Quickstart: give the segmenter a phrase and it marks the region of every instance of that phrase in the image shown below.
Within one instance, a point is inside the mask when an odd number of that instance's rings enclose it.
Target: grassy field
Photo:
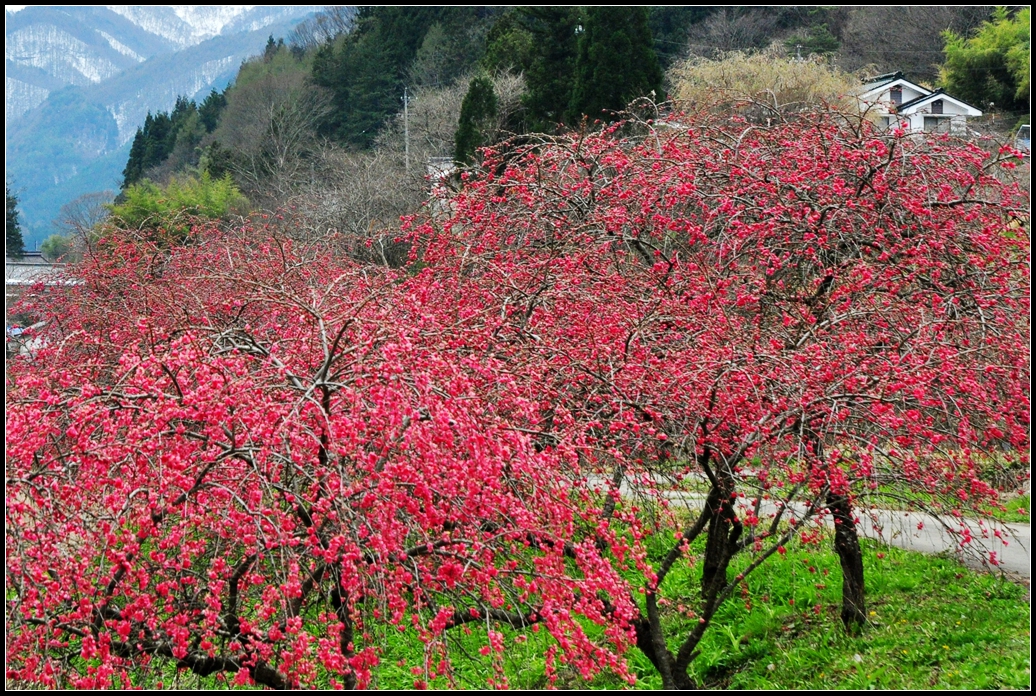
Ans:
[[[743,595],[729,600],[716,619],[692,668],[694,678],[706,688],[771,689],[1024,689],[1030,686],[1030,609],[1022,587],[1003,579],[970,571],[953,560],[867,544],[866,557],[869,626],[857,637],[845,634],[838,619],[841,577],[836,556],[825,548],[790,550],[784,557],[775,557],[750,577]],[[507,635],[508,649],[501,663],[480,655],[485,632],[476,630],[469,635],[452,635],[449,647],[454,654],[466,653],[450,676],[429,680],[433,688],[485,688],[488,678],[500,682],[501,670],[510,688],[544,688],[548,685],[542,655],[551,643],[544,635],[530,633],[519,643],[513,633]],[[386,652],[373,686],[377,688],[411,688],[427,674],[414,666],[422,663],[423,646],[409,635],[385,635]],[[587,685],[574,671],[561,671],[556,686],[563,688],[630,688],[615,677],[600,676]],[[638,650],[626,655],[638,677],[636,689],[660,689],[661,681]],[[690,594],[697,588],[696,580],[685,574],[666,582],[671,597],[683,582]],[[665,620],[679,623],[678,599],[671,600]]]

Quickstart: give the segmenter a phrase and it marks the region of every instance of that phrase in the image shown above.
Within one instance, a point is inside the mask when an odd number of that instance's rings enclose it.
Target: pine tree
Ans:
[[[633,100],[646,96],[662,97],[662,72],[655,53],[648,21],[648,10],[643,7],[593,7],[588,9],[579,40],[572,95],[567,114],[570,121],[574,122],[584,115],[598,119],[604,111],[616,111],[624,109]]]
[[[469,84],[469,88],[462,103],[458,128],[455,138],[455,150],[454,159],[459,164],[469,164],[475,161],[477,149],[485,143],[487,130],[497,114],[498,104],[492,80],[487,75],[476,75]]]
[[[19,221],[19,214],[17,208],[17,198],[11,191],[9,186],[5,185],[6,205],[6,231],[5,254],[9,258],[20,259],[24,254],[24,242]]]

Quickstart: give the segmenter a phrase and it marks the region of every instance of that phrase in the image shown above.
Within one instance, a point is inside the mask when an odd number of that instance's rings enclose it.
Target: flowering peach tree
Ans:
[[[622,654],[642,650],[668,688],[695,686],[688,672],[704,633],[747,575],[790,543],[816,536],[816,522],[832,519],[843,572],[843,622],[852,627],[864,621],[864,569],[854,526],[861,495],[885,482],[955,499],[961,508],[996,500],[996,490],[978,474],[990,462],[1023,462],[1028,445],[1028,202],[997,176],[1006,161],[967,145],[880,134],[825,113],[766,127],[693,120],[539,141],[496,155],[429,219],[404,224],[413,262],[401,272],[358,265],[269,229],[195,230],[201,245],[167,250],[115,238],[76,270],[80,283],[38,301],[34,311],[50,318],[39,350],[8,365],[7,481],[7,678],[30,684],[87,688],[123,686],[164,665],[270,687],[367,686],[383,654],[382,630],[409,632],[425,644],[414,686],[450,677],[460,656],[450,635],[478,630],[495,667],[487,681],[506,686],[502,655],[531,630],[549,634],[548,679],[563,662],[587,678],[604,668],[632,680]],[[691,518],[670,516],[672,480],[700,480],[707,489]],[[677,566],[696,568],[701,582],[691,591],[674,579]],[[670,598],[692,596],[685,619],[673,622]]]

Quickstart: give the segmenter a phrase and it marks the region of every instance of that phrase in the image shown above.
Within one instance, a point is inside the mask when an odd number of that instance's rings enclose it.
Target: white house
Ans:
[[[966,132],[966,119],[982,116],[981,111],[947,94],[941,89],[933,91],[905,79],[900,71],[878,76],[867,81],[858,96],[862,109],[876,116],[880,124],[888,128],[903,128],[909,131],[922,132],[940,132],[960,134]]]

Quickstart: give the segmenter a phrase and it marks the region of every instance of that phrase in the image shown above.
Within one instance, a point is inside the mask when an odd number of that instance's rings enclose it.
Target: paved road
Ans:
[[[1031,533],[1029,524],[1013,524],[957,518],[948,515],[941,518],[920,512],[873,509],[856,511],[859,517],[858,531],[863,537],[879,540],[898,547],[931,554],[952,553],[970,567],[993,572],[1004,572],[1015,579],[1028,583],[1031,578]],[[693,509],[700,509],[704,501],[704,496],[678,491],[664,493],[671,501],[684,504]],[[765,505],[761,511],[772,515],[777,508],[771,504],[768,510]],[[630,494],[624,484],[623,493]],[[797,510],[796,514],[801,516],[804,510]]]
[[[933,516],[917,512],[881,510],[873,510],[861,515],[858,528],[865,537],[879,539],[903,548],[928,553],[952,552],[970,567],[1005,572],[1027,581],[1031,578],[1031,530],[1028,524],[1010,524],[967,519],[945,518],[941,520]]]

